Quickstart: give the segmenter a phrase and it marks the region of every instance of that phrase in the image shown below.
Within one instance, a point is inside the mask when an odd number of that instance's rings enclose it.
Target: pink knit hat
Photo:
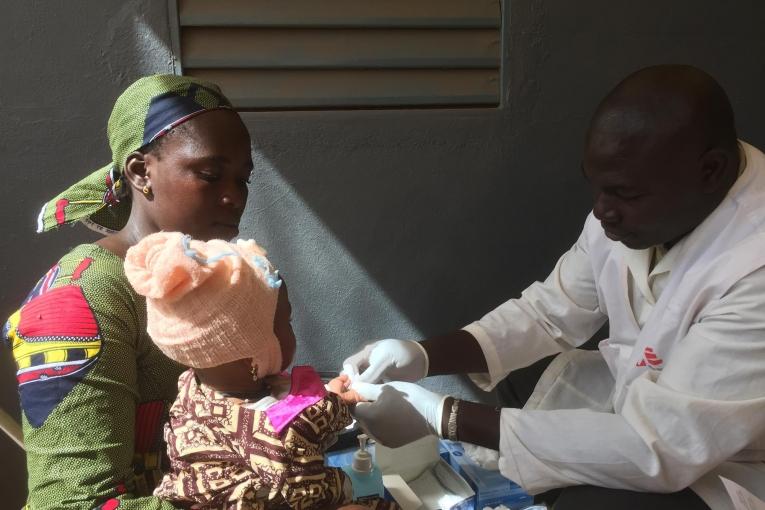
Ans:
[[[266,252],[252,240],[233,243],[217,240],[201,242],[179,233],[160,232],[149,236],[128,250],[124,264],[126,276],[136,291],[147,298],[147,330],[155,344],[170,358],[184,365],[196,368],[207,368],[246,358],[253,358],[258,367],[258,378],[281,371],[282,358],[280,343],[274,333],[274,319],[281,280],[265,256]]]

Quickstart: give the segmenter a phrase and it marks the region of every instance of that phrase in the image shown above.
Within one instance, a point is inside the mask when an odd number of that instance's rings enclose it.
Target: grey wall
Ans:
[[[559,253],[575,240],[590,203],[578,170],[582,137],[590,113],[601,96],[628,72],[651,63],[684,62],[701,66],[720,79],[735,105],[741,137],[765,148],[762,92],[765,88],[764,3],[759,0],[667,0],[507,1],[505,7],[503,109],[457,110],[255,113],[243,115],[253,137],[257,172],[243,230],[266,246],[288,280],[300,346],[298,360],[329,370],[365,339],[387,336],[420,337],[460,327],[547,274]],[[0,316],[8,316],[42,273],[69,247],[91,237],[82,227],[40,236],[33,233],[35,218],[42,201],[109,158],[104,129],[113,100],[125,86],[143,73],[171,71],[165,2],[112,0],[83,2],[78,10],[69,2],[21,2],[6,2],[0,25],[0,154],[4,179],[0,204],[5,234],[0,240]],[[17,508],[22,502],[23,460],[13,445],[0,438],[2,504]],[[5,351],[0,372],[0,406],[17,409],[12,366]],[[440,378],[430,386],[467,396],[474,392],[458,378]]]
[[[298,357],[328,370],[366,339],[390,336],[418,338],[458,328],[520,291],[533,280],[545,277],[559,254],[574,242],[590,205],[579,167],[581,145],[587,121],[598,100],[626,74],[643,66],[660,63],[691,63],[710,71],[727,87],[737,112],[741,137],[757,145],[765,145],[765,129],[759,120],[765,111],[760,93],[765,82],[765,66],[761,57],[765,42],[759,27],[765,19],[765,4],[756,0],[729,2],[674,1],[618,2],[601,0],[506,2],[503,109],[459,110],[255,113],[243,115],[253,135],[258,172],[244,230],[268,246],[290,283],[299,336],[305,344]],[[480,398],[457,378],[440,378],[426,384],[437,389]]]

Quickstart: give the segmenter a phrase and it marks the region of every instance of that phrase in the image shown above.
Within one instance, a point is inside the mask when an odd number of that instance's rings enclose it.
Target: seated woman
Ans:
[[[328,392],[312,367],[294,367],[290,384],[281,373],[291,363],[297,343],[290,323],[291,310],[286,287],[255,241],[239,241],[235,244],[219,240],[200,242],[178,233],[158,233],[147,237],[127,252],[125,274],[137,292],[147,298],[147,329],[153,341],[168,357],[190,368],[178,378],[179,395],[171,409],[165,436],[172,468],[154,494],[179,506],[203,509],[245,509],[266,508],[323,509],[351,502],[351,481],[340,468],[325,467],[323,452],[352,421],[349,403],[357,401],[355,392],[346,392],[341,378],[333,381],[331,386],[337,393]],[[392,505],[378,499],[363,502],[369,506],[387,507]]]
[[[127,510],[172,509],[173,505],[150,494],[162,476],[164,446],[162,428],[168,407],[177,394],[177,378],[184,368],[163,355],[147,335],[144,298],[136,294],[124,276],[123,259],[128,248],[155,231],[181,231],[203,240],[234,237],[247,200],[249,179],[252,168],[250,137],[240,118],[216,85],[185,76],[159,75],[141,78],[118,98],[108,123],[108,137],[112,152],[111,162],[46,203],[37,221],[40,232],[81,221],[109,235],[95,243],[79,245],[63,256],[34,288],[19,311],[12,315],[4,330],[16,361],[27,461],[30,510],[89,510],[96,508]],[[68,173],[72,163],[62,160],[61,170]]]

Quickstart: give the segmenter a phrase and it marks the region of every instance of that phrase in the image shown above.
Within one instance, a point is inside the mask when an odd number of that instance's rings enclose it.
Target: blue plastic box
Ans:
[[[325,453],[325,464],[329,467],[336,467],[341,468],[352,464],[354,452],[358,450],[358,446],[348,448]],[[366,448],[374,457],[374,443]]]
[[[343,468],[348,466],[352,463],[353,455],[357,448],[350,448],[329,452],[325,454],[325,465],[332,467],[338,467]],[[448,453],[443,445],[439,444],[439,456],[435,459],[441,464],[458,479],[463,478],[450,463]],[[475,496],[471,493],[468,497],[450,507],[449,510],[475,510]],[[383,498],[390,501],[395,501],[395,499],[386,489]],[[376,449],[374,444],[368,447],[368,451],[372,453],[376,460]],[[466,491],[472,491],[467,482],[460,481]],[[433,438],[433,442],[436,443],[436,438]]]
[[[444,458],[448,453],[448,461],[453,468],[468,483],[475,492],[475,510],[481,510],[486,507],[495,507],[503,505],[513,510],[519,510],[533,504],[533,497],[527,493],[517,484],[501,475],[499,471],[482,468],[465,454],[462,443],[445,440],[440,441],[440,455]]]

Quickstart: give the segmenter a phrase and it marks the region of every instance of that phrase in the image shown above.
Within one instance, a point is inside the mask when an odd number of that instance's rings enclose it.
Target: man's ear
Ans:
[[[727,178],[728,167],[732,162],[732,158],[729,152],[721,148],[713,148],[705,153],[701,158],[702,185],[705,193],[714,193],[727,184]]]
[[[131,188],[131,192],[141,193],[145,186],[151,187],[150,178],[146,165],[146,155],[138,151],[135,151],[127,156],[124,173],[125,180]]]

